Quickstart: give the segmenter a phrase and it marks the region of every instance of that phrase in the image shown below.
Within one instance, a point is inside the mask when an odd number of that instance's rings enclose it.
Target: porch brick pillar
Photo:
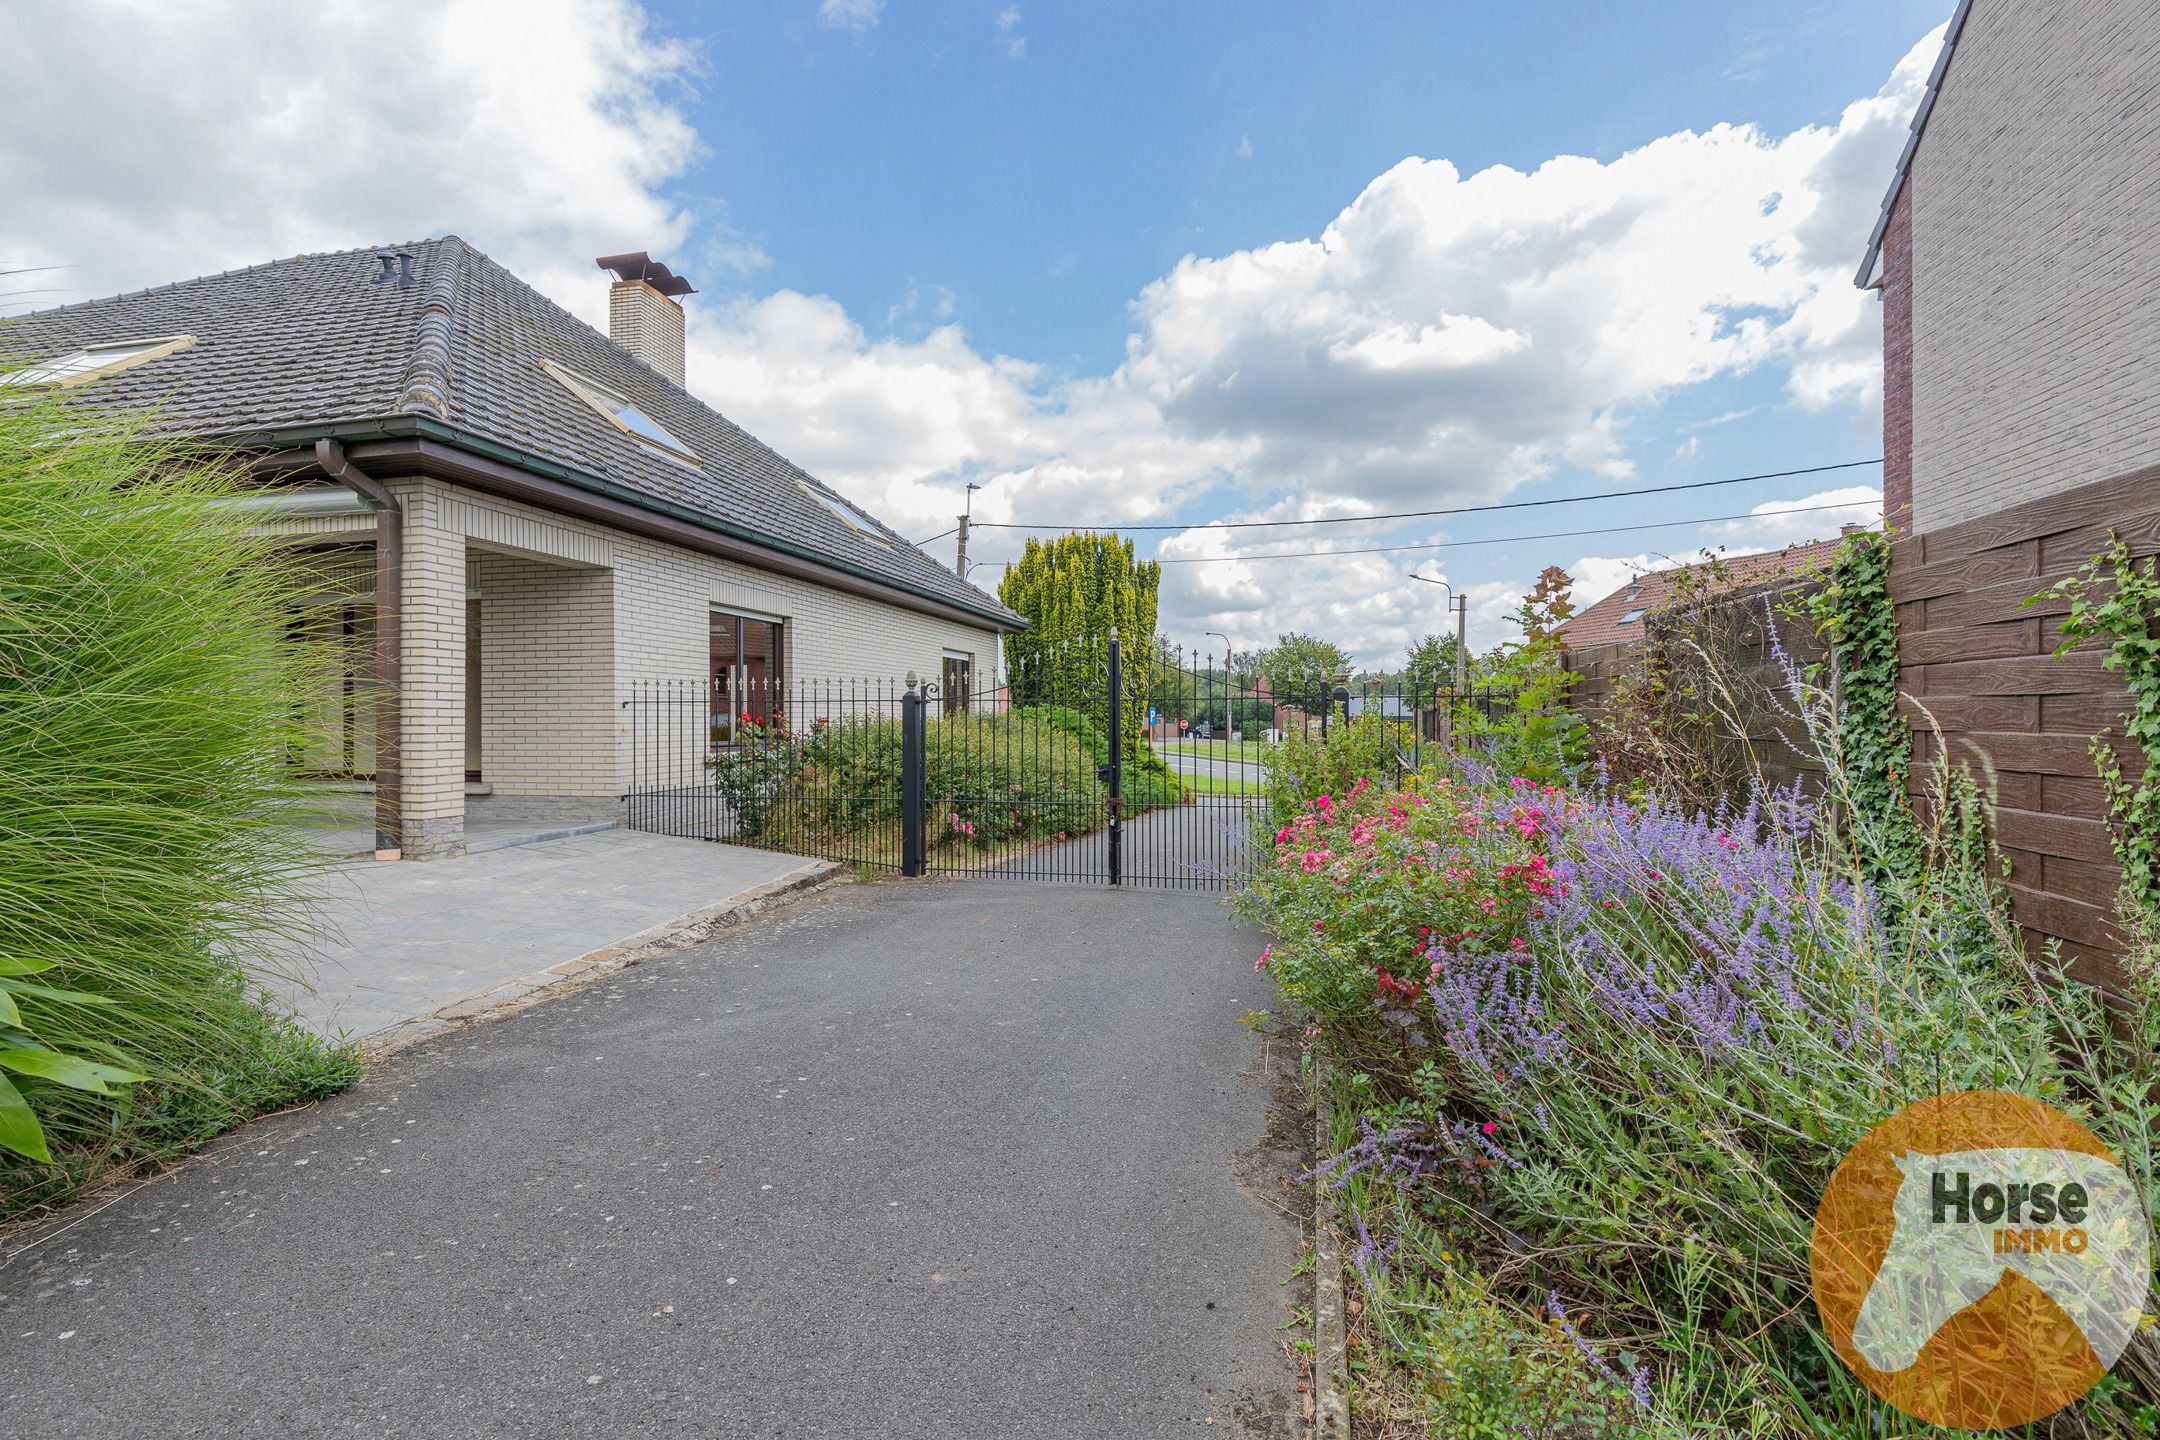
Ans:
[[[403,595],[403,849],[407,860],[451,858],[465,853],[464,814],[467,571],[465,537],[442,524],[441,490],[423,483],[406,501]]]

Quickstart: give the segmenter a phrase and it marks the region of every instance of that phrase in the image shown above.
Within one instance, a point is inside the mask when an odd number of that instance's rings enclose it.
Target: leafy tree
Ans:
[[[1292,632],[1279,637],[1277,644],[1264,652],[1259,667],[1278,704],[1293,704],[1313,711],[1323,707],[1333,687],[1335,674],[1348,668],[1350,655],[1332,642]]]
[[[1005,638],[1005,655],[1015,704],[1070,704],[1108,731],[1107,674],[1108,643],[1113,630],[1121,639],[1124,662],[1132,679],[1124,687],[1121,748],[1131,758],[1148,755],[1143,732],[1149,686],[1142,680],[1154,662],[1160,565],[1136,560],[1133,543],[1110,533],[1075,532],[1046,542],[1030,538],[1020,559],[1008,569],[999,586],[999,599],[1030,621],[1030,630]]]
[[[1415,704],[1429,706],[1435,693],[1441,689],[1452,689],[1455,683],[1457,642],[1454,637],[1429,634],[1409,647],[1404,675],[1404,689],[1407,695],[1416,697]]]
[[[1489,722],[1477,721],[1471,731],[1490,742],[1495,763],[1510,773],[1548,782],[1568,780],[1587,760],[1589,737],[1581,717],[1565,703],[1576,676],[1564,667],[1565,645],[1555,632],[1575,610],[1569,594],[1573,579],[1558,566],[1547,566],[1513,617],[1524,639],[1504,645],[1487,660],[1485,680],[1514,691],[1511,705]]]

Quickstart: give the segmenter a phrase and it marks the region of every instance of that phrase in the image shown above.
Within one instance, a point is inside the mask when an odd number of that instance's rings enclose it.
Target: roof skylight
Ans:
[[[812,498],[837,517],[871,538],[883,541],[884,537],[876,523],[864,512],[843,499],[816,487],[799,481],[802,489]]]
[[[88,346],[71,353],[40,362],[0,376],[0,386],[53,386],[69,389],[171,354],[195,344],[192,335],[177,335]]]
[[[1647,612],[1647,607],[1637,607],[1629,610],[1619,619],[1618,624],[1628,624],[1639,620]]]
[[[551,362],[543,362],[546,369],[567,388],[584,400],[620,430],[647,446],[683,463],[695,466],[699,463],[696,454],[652,418],[614,390],[582,374]]]

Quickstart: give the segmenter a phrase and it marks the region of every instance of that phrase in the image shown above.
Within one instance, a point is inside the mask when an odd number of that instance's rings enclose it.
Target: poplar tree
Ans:
[[[1136,560],[1133,542],[1111,534],[1076,532],[1046,542],[1032,539],[999,584],[999,599],[1030,621],[1030,630],[1006,637],[1005,653],[1014,704],[1062,704],[1078,709],[1107,731],[1107,662],[1111,631],[1119,635],[1128,679],[1124,687],[1123,748],[1130,757],[1144,753],[1145,684],[1156,627],[1160,569],[1158,562]]]

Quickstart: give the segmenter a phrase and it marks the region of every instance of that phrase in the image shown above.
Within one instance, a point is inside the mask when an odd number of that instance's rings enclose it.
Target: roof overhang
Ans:
[[[781,541],[734,527],[703,513],[422,417],[402,416],[285,429],[212,439],[232,448],[264,452],[253,464],[259,474],[290,475],[317,468],[312,446],[317,439],[337,439],[354,461],[383,476],[418,475],[447,481],[843,591],[939,618],[1013,634],[1029,627],[1015,614],[972,608]]]
[[[1869,238],[1866,251],[1855,278],[1855,285],[1864,289],[1878,289],[1882,283],[1881,251],[1895,205],[1903,188],[1919,142],[1940,90],[1955,47],[1971,8],[1972,0],[1960,0],[1947,26],[1943,46],[1931,71],[1925,90],[1914,115],[1907,138]]]

